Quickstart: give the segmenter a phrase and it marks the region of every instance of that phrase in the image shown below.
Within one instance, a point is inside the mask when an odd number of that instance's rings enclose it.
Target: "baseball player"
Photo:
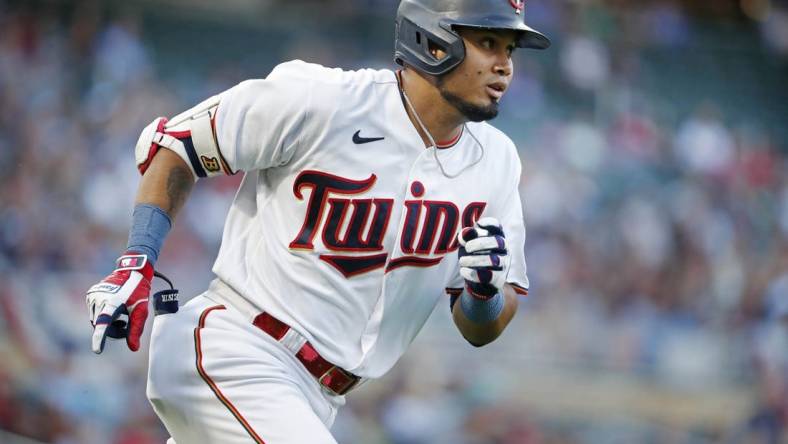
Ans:
[[[152,331],[147,396],[171,435],[170,443],[334,443],[329,429],[346,395],[364,380],[383,376],[405,351],[439,301],[448,295],[454,321],[460,333],[474,346],[483,346],[498,337],[517,311],[517,294],[528,294],[524,248],[525,231],[518,188],[522,165],[512,140],[485,122],[493,118],[513,76],[512,51],[516,48],[547,48],[549,39],[523,23],[523,0],[402,0],[396,17],[395,60],[403,69],[346,71],[296,61],[280,64],[264,79],[246,81],[170,119],[158,118],[143,130],[136,148],[136,161],[142,174],[127,248],[113,273],[88,291],[87,302],[94,329],[92,349],[101,354],[107,337],[125,339],[130,350],[137,350],[148,311],[149,293],[159,251],[175,217],[197,179],[244,171],[243,180],[228,214],[211,286],[175,312],[171,293],[158,298]]]

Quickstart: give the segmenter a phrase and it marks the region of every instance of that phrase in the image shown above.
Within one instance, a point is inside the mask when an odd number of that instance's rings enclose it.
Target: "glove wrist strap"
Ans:
[[[137,252],[128,252],[117,259],[116,266],[116,271],[138,271],[144,269],[148,263],[148,256],[144,254],[134,254]]]

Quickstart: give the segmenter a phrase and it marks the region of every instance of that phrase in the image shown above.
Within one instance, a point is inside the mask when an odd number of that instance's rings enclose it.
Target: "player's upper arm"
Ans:
[[[267,168],[287,163],[299,140],[299,129],[305,119],[311,85],[307,80],[286,75],[277,68],[266,79],[245,81],[216,96],[210,98],[171,119],[158,118],[144,129],[137,144],[136,150],[137,166],[143,174],[158,149],[163,147],[176,152],[189,166],[195,178]]]

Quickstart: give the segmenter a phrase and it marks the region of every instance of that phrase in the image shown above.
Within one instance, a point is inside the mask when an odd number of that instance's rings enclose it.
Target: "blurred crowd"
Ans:
[[[678,1],[534,1],[527,4],[529,23],[553,37],[554,45],[546,54],[517,53],[515,79],[494,124],[511,135],[520,149],[524,164],[521,191],[528,230],[526,251],[532,287],[509,331],[496,343],[478,351],[462,343],[441,306],[414,348],[390,375],[352,394],[334,429],[341,442],[356,443],[788,443],[788,104],[788,6],[776,0],[721,1],[705,8]],[[365,53],[371,39],[390,47],[391,33],[372,28],[351,38],[334,33],[331,20],[378,21],[393,27],[394,0],[323,2],[324,28],[310,29],[311,35],[331,35],[312,47],[291,30],[294,43],[253,60],[228,61],[213,53],[187,60],[161,48],[187,44],[161,22],[187,23],[174,0],[170,15],[97,2],[0,2],[0,368],[0,442],[6,432],[48,443],[162,444],[167,436],[144,398],[146,353],[132,354],[117,344],[99,358],[90,353],[84,290],[107,272],[125,245],[138,178],[132,151],[140,130],[157,115],[172,115],[246,78],[261,76],[278,62],[298,56],[341,67],[391,67],[389,52]],[[173,276],[187,299],[205,287],[238,177],[200,182],[166,244],[159,265]],[[233,24],[207,20],[202,26],[232,35]],[[268,1],[268,21],[275,22],[277,1]],[[242,39],[252,54],[257,42]]]

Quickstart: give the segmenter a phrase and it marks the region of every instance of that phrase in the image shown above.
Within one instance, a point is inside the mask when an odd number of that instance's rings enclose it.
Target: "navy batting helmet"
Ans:
[[[518,31],[519,37],[516,43],[516,47],[527,48],[544,49],[550,46],[549,38],[524,24],[524,0],[402,0],[399,6],[396,21],[395,44],[395,61],[401,65],[407,64],[422,72],[432,75],[443,75],[461,63],[465,56],[465,49],[462,39],[456,31],[455,27],[470,27],[474,28]],[[432,45],[443,50],[447,55],[439,60],[430,51]]]

